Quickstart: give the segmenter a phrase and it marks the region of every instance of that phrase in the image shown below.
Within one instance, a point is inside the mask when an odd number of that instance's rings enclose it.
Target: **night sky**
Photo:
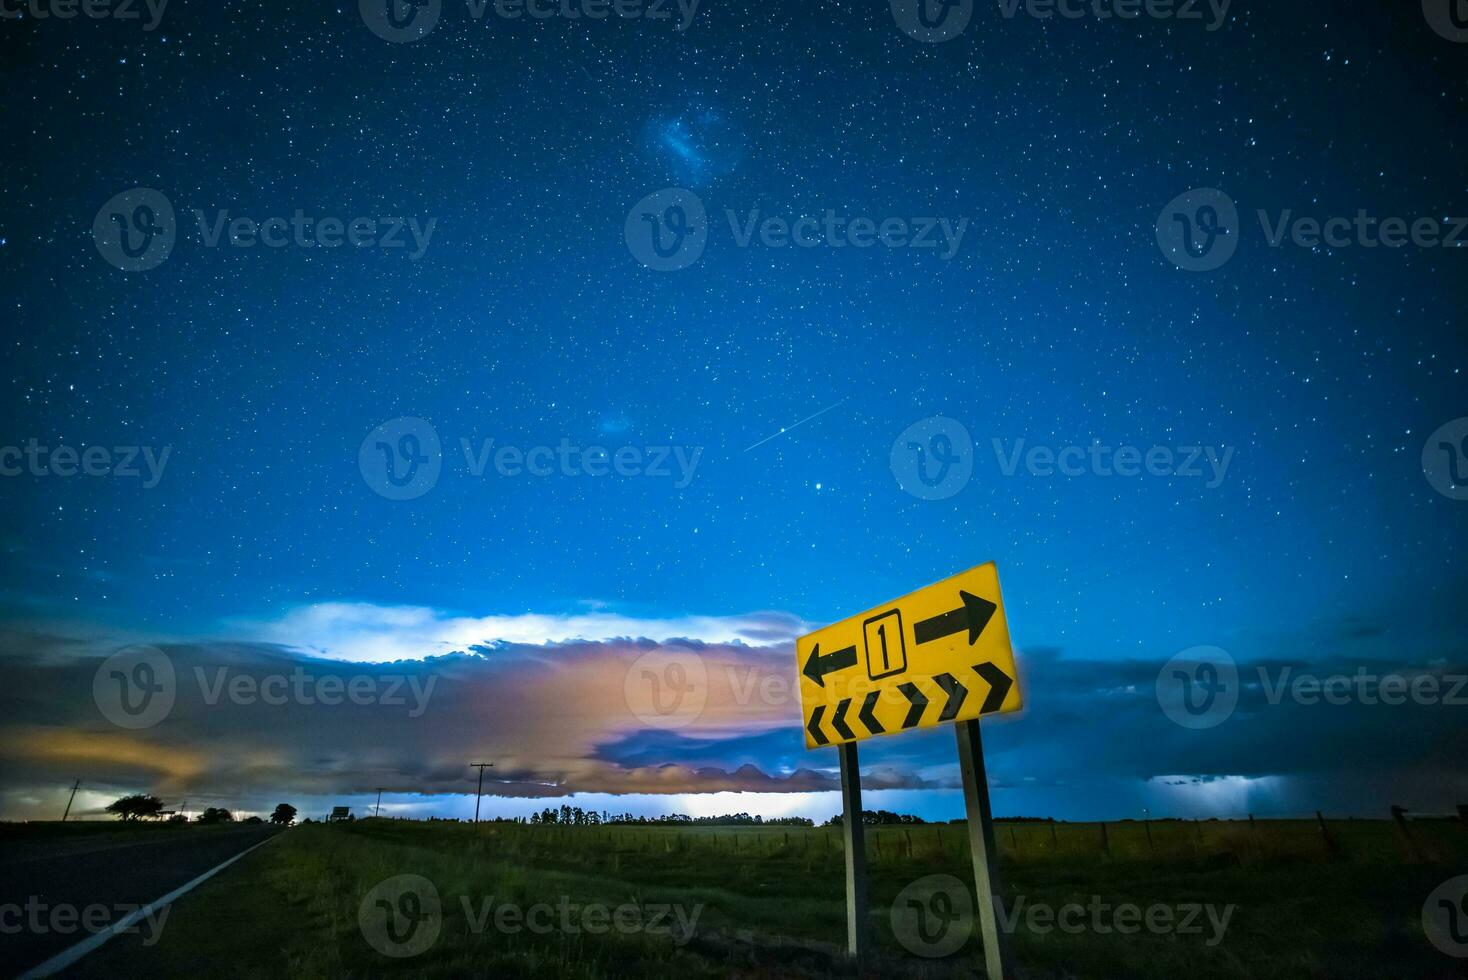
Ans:
[[[1226,724],[1198,732],[1170,723],[1152,690],[1159,668],[1181,650],[1219,646],[1241,666],[1299,664],[1318,674],[1461,669],[1468,504],[1423,469],[1435,430],[1468,416],[1468,253],[1455,247],[1269,244],[1279,217],[1435,219],[1445,240],[1468,213],[1468,45],[1440,35],[1417,3],[1233,3],[1216,31],[1206,3],[1195,20],[1005,17],[1002,3],[979,2],[959,36],[931,44],[905,34],[887,3],[704,1],[689,18],[512,19],[446,0],[425,36],[395,44],[367,6],[174,1],[152,20],[9,18],[18,0],[4,0],[0,55],[7,165],[0,210],[4,370],[0,446],[146,447],[136,477],[8,470],[0,479],[0,818],[49,814],[79,777],[99,804],[130,790],[266,810],[277,798],[359,802],[386,785],[396,812],[465,815],[472,760],[500,758],[493,812],[522,813],[578,792],[600,809],[833,813],[834,751],[805,752],[795,704],[736,704],[677,731],[638,724],[620,691],[630,663],[648,650],[672,649],[794,680],[793,636],[977,564],[998,562],[1029,712],[988,724],[998,811],[1072,817],[1383,811],[1394,802],[1433,812],[1468,798],[1460,757],[1468,705],[1271,705],[1253,688]],[[193,665],[227,663],[248,674],[340,664],[440,679],[422,716],[384,724],[371,707],[192,705]],[[958,815],[951,735],[880,739],[866,752],[877,803],[930,816]],[[94,704],[92,677],[102,659],[128,644],[153,644],[178,667],[181,709],[146,730],[119,729]],[[1049,474],[1005,466],[1019,441],[1030,447],[1198,448],[1200,475]],[[934,229],[935,248],[742,242],[749,220],[827,215]],[[219,217],[290,221],[297,214],[393,234],[404,245],[232,245]],[[162,198],[173,208],[172,248],[146,271],[119,269],[104,241]],[[1221,267],[1191,272],[1157,230],[1201,224],[1224,195],[1237,209]],[[663,272],[634,229],[676,230],[672,201],[702,205],[704,251]],[[932,455],[960,431],[960,484],[938,494],[898,466],[912,425]],[[638,475],[565,473],[561,446],[636,450]],[[550,476],[497,474],[492,450],[545,447]],[[433,469],[401,489],[383,475],[377,446]]]

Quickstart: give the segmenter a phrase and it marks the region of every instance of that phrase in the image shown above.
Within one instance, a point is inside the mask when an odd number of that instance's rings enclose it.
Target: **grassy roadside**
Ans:
[[[645,828],[545,828],[363,820],[353,824],[301,827],[284,834],[179,902],[155,947],[143,948],[137,936],[117,939],[81,964],[77,976],[346,977],[644,977],[649,975],[783,977],[850,975],[837,946],[845,935],[841,862],[826,831]],[[1295,827],[1254,841],[1258,856],[1245,861],[1205,849],[1148,858],[1067,856],[1057,834],[1054,856],[1035,855],[1004,862],[1009,906],[1105,903],[1233,906],[1226,931],[1219,935],[1086,930],[1073,936],[1020,918],[1014,941],[1027,976],[1103,978],[1352,978],[1462,976],[1459,965],[1434,951],[1420,932],[1420,905],[1432,888],[1464,867],[1461,853],[1412,864],[1400,861],[1388,827],[1363,822],[1352,829],[1353,860],[1327,860],[1312,852],[1293,853]],[[903,954],[890,911],[902,890],[927,875],[950,874],[967,881],[967,858],[933,828],[873,834],[871,918],[879,947],[891,958],[879,966],[882,975],[974,976],[979,962],[976,938],[947,960],[930,961]],[[498,929],[484,910],[506,905],[649,907],[668,904],[699,910],[694,937],[685,944],[641,932]],[[430,880],[441,905],[441,930],[425,951],[402,959],[383,956],[366,939],[358,914],[374,886],[403,874]],[[1451,826],[1439,846],[1454,847]]]

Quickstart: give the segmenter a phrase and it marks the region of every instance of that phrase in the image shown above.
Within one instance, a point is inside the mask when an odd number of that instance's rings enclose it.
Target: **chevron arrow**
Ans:
[[[993,662],[986,662],[974,666],[974,670],[989,684],[990,690],[980,710],[981,714],[991,713],[999,710],[1015,681]]]
[[[943,722],[952,721],[961,709],[962,705],[968,694],[967,690],[952,674],[945,673],[934,676],[934,680],[949,697],[941,712],[938,721]]]
[[[817,745],[825,745],[829,743],[829,739],[820,728],[820,722],[825,710],[825,705],[817,705],[814,709],[806,729]]]
[[[835,671],[855,666],[857,662],[857,650],[854,645],[833,652],[824,657],[820,656],[819,644],[816,644],[802,671],[804,675],[818,685],[824,687],[824,676]]]
[[[960,607],[931,618],[917,622],[914,626],[914,636],[917,644],[922,644],[967,631],[970,645],[975,643],[992,617],[997,608],[996,604],[961,590],[959,594],[962,603]]]
[[[922,715],[929,702],[927,697],[912,681],[898,686],[898,690],[909,700],[911,706],[901,726],[903,730],[911,729],[920,722]]]
[[[862,707],[859,712],[859,718],[872,734],[881,734],[885,732],[884,726],[875,718],[873,711],[879,698],[880,692],[875,690],[868,693]]]
[[[857,738],[845,720],[845,715],[851,704],[851,698],[846,698],[839,702],[831,722],[832,727],[846,740],[852,740]]]

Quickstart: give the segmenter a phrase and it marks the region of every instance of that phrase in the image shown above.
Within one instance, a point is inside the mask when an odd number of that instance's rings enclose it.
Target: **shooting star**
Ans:
[[[748,452],[795,428],[820,416],[843,404],[850,398],[844,398],[839,401],[817,412],[786,427],[782,427],[776,432],[760,440],[747,448],[744,452]]]

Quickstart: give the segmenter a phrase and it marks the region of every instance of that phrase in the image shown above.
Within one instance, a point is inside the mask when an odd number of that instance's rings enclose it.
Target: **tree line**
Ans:
[[[119,798],[105,808],[105,812],[116,816],[125,821],[150,820],[161,820],[164,816],[164,802],[152,794],[134,794]],[[218,824],[235,822],[236,817],[229,809],[218,807],[207,807],[194,818],[194,822],[202,824]],[[289,825],[294,821],[297,811],[295,807],[285,802],[276,806],[269,819],[270,824]],[[184,813],[170,813],[166,822],[173,823],[189,822]],[[243,823],[264,823],[259,816],[249,816]]]

